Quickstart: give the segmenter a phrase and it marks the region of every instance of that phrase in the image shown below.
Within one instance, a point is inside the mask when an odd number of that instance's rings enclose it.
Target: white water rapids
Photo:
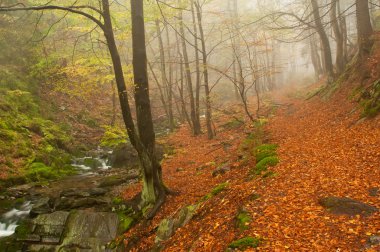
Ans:
[[[32,207],[32,204],[28,201],[23,204],[19,209],[14,208],[6,213],[2,215],[0,222],[0,238],[2,237],[6,237],[11,235],[14,233],[17,226],[18,221],[28,216],[30,211]]]

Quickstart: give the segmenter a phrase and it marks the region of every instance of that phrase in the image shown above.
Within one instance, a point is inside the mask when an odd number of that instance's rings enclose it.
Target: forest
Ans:
[[[380,0],[172,0],[0,0],[0,252],[27,251],[242,251],[380,251]]]

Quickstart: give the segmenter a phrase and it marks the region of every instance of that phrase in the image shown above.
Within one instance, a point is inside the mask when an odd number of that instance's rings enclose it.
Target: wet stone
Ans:
[[[54,245],[60,244],[60,242],[61,238],[59,237],[42,237],[42,238],[41,242],[45,244],[49,244]]]
[[[36,234],[30,234],[26,235],[27,236],[20,238],[22,237],[17,238],[17,241],[30,242],[40,242],[41,240],[41,236]]]
[[[376,197],[380,196],[380,188],[373,187],[375,188],[370,188],[368,191],[370,196],[375,197]]]
[[[343,215],[354,216],[356,215],[369,216],[378,211],[378,209],[377,208],[356,200],[354,200],[350,198],[330,197],[326,197],[319,200],[320,205],[321,205],[327,209],[332,213],[338,215]]]
[[[83,191],[76,189],[67,189],[69,190],[65,190],[61,192],[60,197],[89,197],[90,195],[90,193],[85,191]]]

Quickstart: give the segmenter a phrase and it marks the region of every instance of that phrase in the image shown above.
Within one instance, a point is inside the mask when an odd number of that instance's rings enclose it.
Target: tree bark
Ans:
[[[337,16],[337,6],[338,0],[332,0],[331,5],[330,18],[334,34],[335,35],[337,52],[336,53],[336,67],[337,75],[339,75],[343,72],[344,68],[345,61],[344,60],[344,50],[343,46],[344,40],[342,32],[340,28]]]
[[[198,1],[195,1],[195,6],[197,10],[197,17],[200,36],[202,52],[203,69],[204,85],[205,90],[206,108],[206,122],[208,137],[209,139],[213,139],[214,135],[214,132],[212,126],[212,120],[211,101],[209,85],[209,80],[207,60],[207,55],[206,46],[203,28],[201,7]]]
[[[131,0],[132,27],[132,37],[133,59],[133,68],[135,88],[135,100],[137,123],[138,130],[141,143],[136,146],[138,151],[143,173],[142,207],[150,210],[147,215],[147,218],[152,218],[165,200],[166,196],[166,189],[162,181],[162,173],[161,166],[156,157],[155,148],[155,135],[153,125],[150,102],[149,95],[149,89],[147,69],[147,60],[145,42],[145,32],[143,4],[143,0]]]
[[[368,0],[356,0],[356,5],[357,29],[358,35],[359,55],[359,59],[363,59],[369,55],[373,44],[373,39],[371,38],[373,31],[373,30],[370,17],[368,4]]]
[[[165,101],[166,106],[165,110],[167,115],[168,120],[170,129],[172,131],[174,127],[173,125],[172,127],[172,117],[173,115],[171,107],[170,94],[169,86],[170,86],[166,73],[166,62],[164,49],[163,45],[162,34],[160,24],[160,22],[157,18],[155,21],[157,36],[157,37],[159,44],[160,65],[161,75],[161,80],[162,84],[164,87],[164,96],[167,100]]]
[[[321,40],[323,51],[324,64],[326,72],[328,76],[328,82],[331,83],[334,79],[334,73],[332,60],[331,49],[329,41],[326,33],[324,29],[320,15],[319,8],[317,1],[318,0],[311,0],[311,2],[313,13],[314,20],[317,32],[319,35]]]
[[[201,79],[200,70],[200,65],[198,39],[198,31],[196,23],[196,17],[194,5],[195,5],[195,0],[192,0],[191,5],[192,18],[194,34],[194,39],[195,59],[196,76],[195,95],[195,110],[197,123],[198,124],[194,125],[195,131],[199,131],[201,134],[200,115],[200,88],[201,90],[200,83]]]
[[[343,40],[343,56],[344,64],[345,66],[348,62],[348,40],[347,27],[346,18],[342,12],[341,11],[340,0],[338,0],[338,9],[339,21],[340,29],[342,34]]]
[[[184,26],[183,23],[182,10],[179,11],[179,16],[180,32],[181,36],[182,52],[184,60],[186,79],[187,87],[189,95],[190,105],[190,112],[192,124],[192,130],[194,135],[198,135],[201,133],[200,126],[199,117],[197,117],[196,112],[196,108],[193,89],[192,78],[190,68],[189,60],[186,43],[185,38]]]
[[[170,42],[169,29],[167,25],[165,25],[165,26],[167,41],[168,51],[167,49],[168,54],[169,68],[169,79],[167,83],[168,84],[167,88],[168,96],[168,103],[169,121],[169,126],[170,132],[173,132],[174,130],[175,125],[173,111],[173,65],[171,61],[171,47]]]

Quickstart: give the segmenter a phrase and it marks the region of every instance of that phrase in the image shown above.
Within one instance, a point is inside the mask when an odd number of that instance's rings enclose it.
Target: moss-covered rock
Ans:
[[[253,171],[252,171],[254,175],[259,175],[263,172],[267,171],[268,166],[269,167],[276,166],[279,162],[279,161],[278,157],[274,156],[270,156],[263,159],[259,162],[256,165]]]
[[[228,247],[232,249],[239,249],[239,250],[243,251],[249,248],[256,248],[260,245],[261,241],[262,240],[258,237],[246,237],[235,241],[231,243]]]
[[[211,190],[211,192],[204,196],[201,200],[201,201],[205,201],[212,198],[212,197],[217,195],[223,191],[228,188],[229,184],[230,183],[227,182],[219,184]]]
[[[362,91],[361,99],[362,98],[361,104],[363,108],[362,116],[365,117],[372,118],[376,116],[380,113],[380,80],[377,80],[370,88]]]
[[[277,156],[276,151],[278,147],[278,145],[274,144],[265,144],[258,146],[255,150],[256,162],[259,162],[265,158],[273,156]]]
[[[223,128],[228,129],[233,129],[241,127],[243,124],[244,126],[244,122],[243,118],[242,120],[234,118],[234,119],[222,125]]]
[[[249,212],[244,209],[240,209],[236,217],[236,226],[239,230],[243,231],[248,229],[249,228],[249,224],[252,220],[251,216],[250,216]]]

